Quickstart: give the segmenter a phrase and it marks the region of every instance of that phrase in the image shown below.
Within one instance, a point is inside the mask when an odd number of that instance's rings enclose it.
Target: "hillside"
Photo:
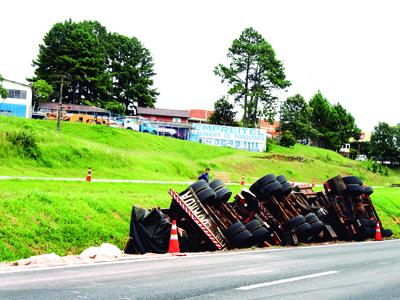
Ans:
[[[212,176],[238,182],[244,173],[247,184],[267,173],[284,174],[288,177],[294,177],[296,181],[311,181],[314,177],[318,183],[338,174],[355,174],[361,177],[370,185],[384,185],[400,181],[398,172],[391,171],[390,176],[379,176],[366,170],[366,164],[349,160],[331,151],[298,145],[290,149],[272,145],[269,153],[252,153],[217,147],[101,126],[63,123],[61,132],[55,132],[55,122],[0,117],[0,176],[85,177],[88,166],[92,166],[95,178],[132,179],[194,180],[206,166],[212,167]],[[130,214],[132,205],[144,207],[168,207],[170,202],[169,188],[183,191],[187,185],[77,182],[61,181],[15,180],[0,180],[0,234],[0,261],[17,259],[44,253],[55,252],[60,255],[78,254],[87,247],[108,242],[123,248],[128,237]],[[372,195],[384,225],[393,229],[396,238],[400,236],[400,194],[397,189],[380,188]],[[229,186],[234,193],[239,192],[240,186]]]
[[[400,171],[389,171],[389,176],[380,176],[366,170],[367,164],[347,159],[332,151],[308,146],[298,145],[289,149],[272,144],[269,153],[252,153],[221,147],[215,147],[202,144],[96,125],[88,125],[64,122],[60,133],[55,131],[55,121],[29,120],[18,118],[0,117],[0,176],[85,177],[88,167],[92,166],[94,178],[104,178],[168,180],[194,180],[207,165],[211,167],[213,176],[222,178],[227,181],[238,182],[241,176],[245,174],[246,181],[250,182],[267,173],[283,174],[298,181],[311,182],[314,178],[318,184],[333,176],[351,174],[357,175],[371,185],[386,185],[391,183],[400,182]]]

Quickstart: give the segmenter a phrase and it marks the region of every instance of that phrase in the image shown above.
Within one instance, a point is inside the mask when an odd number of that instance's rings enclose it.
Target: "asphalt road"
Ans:
[[[53,268],[16,272],[0,272],[0,299],[222,299],[400,299],[400,240],[393,241],[358,243],[341,245],[231,252],[192,255],[184,257],[138,258],[123,261],[82,266]]]

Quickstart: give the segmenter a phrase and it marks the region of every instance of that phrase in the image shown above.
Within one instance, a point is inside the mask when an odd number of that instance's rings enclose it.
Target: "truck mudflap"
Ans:
[[[197,198],[195,194],[192,189],[187,190],[187,191],[180,195],[170,188],[169,193],[173,199],[185,212],[190,218],[201,230],[205,235],[215,246],[219,250],[223,249],[227,246],[227,242],[224,236],[221,232],[216,223],[212,218],[206,211],[201,203]]]

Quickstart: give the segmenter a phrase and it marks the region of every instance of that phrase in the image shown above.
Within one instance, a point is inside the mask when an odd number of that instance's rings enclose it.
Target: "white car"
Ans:
[[[357,155],[355,159],[355,160],[360,161],[366,161],[367,160],[367,156],[365,155]]]

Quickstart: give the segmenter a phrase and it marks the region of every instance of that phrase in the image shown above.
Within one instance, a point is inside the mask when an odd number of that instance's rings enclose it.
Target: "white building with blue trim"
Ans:
[[[27,118],[31,118],[32,114],[32,91],[31,86],[13,81],[4,79],[1,84],[8,92],[8,96],[4,99],[0,97],[0,115],[7,115],[23,117]]]

